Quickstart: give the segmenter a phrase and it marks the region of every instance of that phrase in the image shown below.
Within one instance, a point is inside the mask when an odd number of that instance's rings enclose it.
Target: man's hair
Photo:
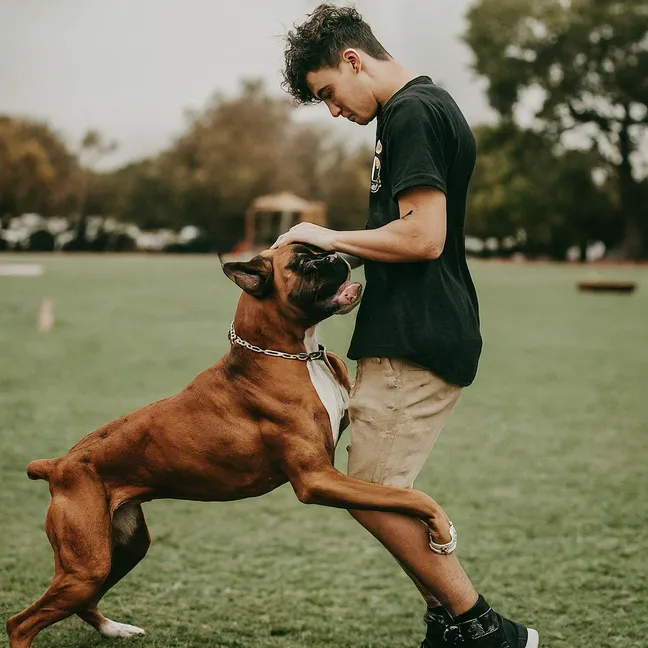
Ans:
[[[381,60],[388,60],[390,55],[374,36],[371,29],[354,7],[341,7],[328,3],[322,3],[310,14],[305,22],[287,33],[286,38],[284,80],[281,86],[300,104],[315,103],[320,100],[313,96],[306,83],[306,74],[328,67],[338,67],[341,62],[343,51],[349,47],[360,49],[374,58]]]

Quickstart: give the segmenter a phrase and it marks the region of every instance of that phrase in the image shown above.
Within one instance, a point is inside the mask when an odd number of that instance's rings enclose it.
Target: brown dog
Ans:
[[[418,517],[429,525],[432,548],[451,539],[450,524],[441,508],[422,492],[368,483],[344,476],[333,467],[335,445],[340,432],[348,423],[346,412],[349,381],[345,365],[339,358],[318,348],[314,326],[329,315],[351,311],[360,296],[361,285],[349,282],[350,267],[338,254],[327,254],[302,245],[293,245],[261,254],[247,263],[224,263],[224,273],[243,289],[230,334],[231,350],[221,361],[200,374],[183,391],[108,423],[81,440],[64,457],[33,461],[28,467],[29,478],[48,480],[51,496],[46,518],[46,532],[55,554],[55,575],[48,589],[35,603],[6,621],[11,648],[28,648],[39,631],[75,613],[106,636],[127,636],[144,633],[141,629],[104,618],[97,608],[100,598],[144,557],[151,542],[140,503],[159,498],[223,501],[263,495],[289,480],[300,502],[344,508],[392,511]]]

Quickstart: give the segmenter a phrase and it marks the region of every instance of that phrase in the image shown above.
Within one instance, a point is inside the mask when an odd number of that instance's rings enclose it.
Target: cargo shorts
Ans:
[[[408,361],[392,358],[363,358],[358,361],[355,382],[351,388],[349,410],[351,425],[348,465],[348,476],[370,482],[412,489],[414,481],[422,469],[443,426],[460,396],[462,388],[445,381],[427,369]]]

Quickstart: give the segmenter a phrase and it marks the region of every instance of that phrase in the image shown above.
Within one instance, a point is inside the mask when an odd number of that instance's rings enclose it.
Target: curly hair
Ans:
[[[306,82],[306,76],[309,72],[319,70],[326,67],[336,67],[340,64],[343,51],[348,47],[360,49],[374,58],[381,60],[389,60],[390,55],[374,36],[371,29],[354,7],[339,7],[330,3],[323,3],[316,8],[302,25],[294,25],[294,29],[286,34],[285,64],[282,87],[294,98],[296,104],[318,103],[319,99],[313,96]]]

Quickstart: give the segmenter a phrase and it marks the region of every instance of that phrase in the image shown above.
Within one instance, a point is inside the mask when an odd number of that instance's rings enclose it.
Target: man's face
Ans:
[[[344,60],[337,68],[325,68],[307,73],[306,81],[313,95],[325,103],[329,109],[333,117],[341,116],[357,124],[366,125],[374,119],[378,110],[378,104],[371,91],[368,84],[368,78],[357,65],[355,61]]]

